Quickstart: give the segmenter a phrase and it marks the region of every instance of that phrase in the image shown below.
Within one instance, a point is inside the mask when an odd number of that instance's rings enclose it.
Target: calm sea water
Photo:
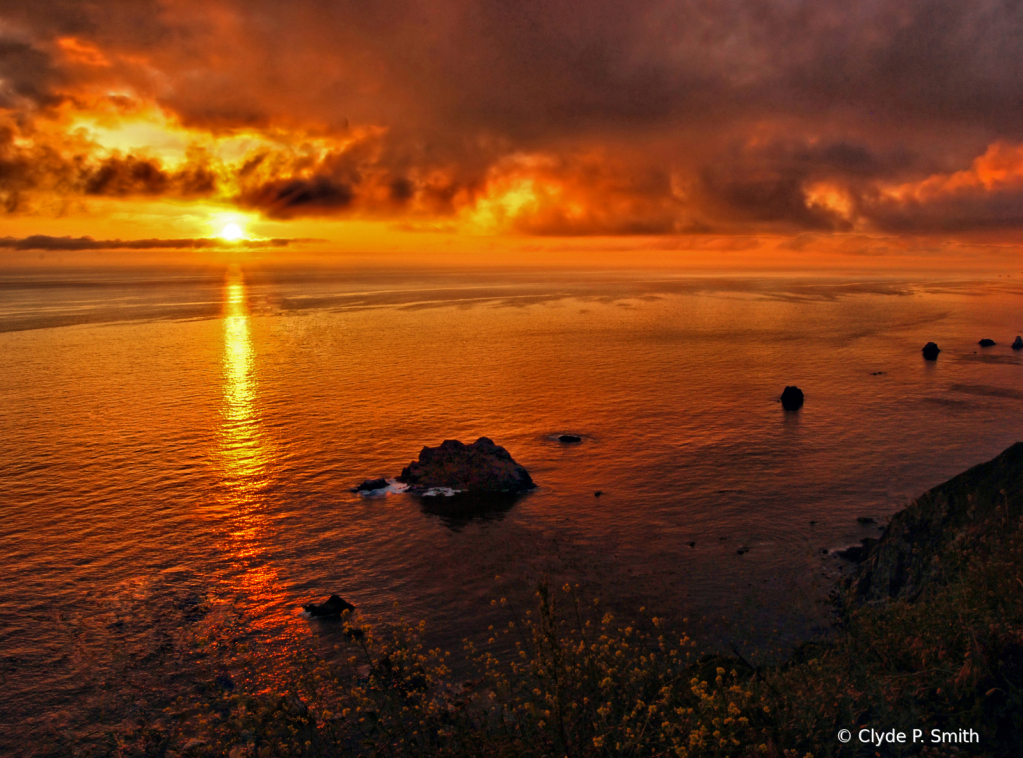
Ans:
[[[426,620],[431,643],[452,647],[508,619],[490,600],[505,596],[521,607],[543,573],[578,583],[626,616],[642,606],[680,626],[684,617],[707,644],[731,638],[747,646],[804,639],[826,618],[821,602],[844,566],[822,553],[879,533],[856,517],[886,518],[912,497],[1022,439],[1023,357],[1008,345],[1023,328],[1023,286],[1014,280],[940,281],[691,277],[669,273],[521,272],[340,272],[242,268],[220,271],[7,271],[0,281],[0,754],[48,755],[54,733],[74,734],[103,719],[103,689],[187,687],[172,677],[139,678],[199,603],[230,610],[236,633],[271,651],[308,638],[330,643],[338,629],[302,616],[298,605],[337,591],[373,618]],[[528,468],[540,488],[509,506],[490,513],[451,514],[440,503],[398,495],[367,499],[347,491],[367,476],[395,475],[427,445],[488,435]],[[787,383],[807,393],[803,410],[786,414],[776,400]],[[932,339],[944,349],[937,363],[923,362],[919,348]],[[562,432],[583,436],[578,446],[556,442]],[[982,336],[997,340],[995,348],[978,348]]]

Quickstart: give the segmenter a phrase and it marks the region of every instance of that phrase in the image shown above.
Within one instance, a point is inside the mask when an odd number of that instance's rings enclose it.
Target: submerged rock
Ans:
[[[368,479],[364,481],[359,485],[351,490],[351,492],[366,492],[388,488],[389,484],[386,478],[381,477],[376,479]]]
[[[424,447],[420,453],[418,461],[412,462],[403,469],[397,481],[409,485],[411,493],[421,493],[434,488],[446,488],[465,493],[517,493],[534,489],[535,485],[526,469],[514,461],[506,449],[495,444],[489,438],[481,437],[474,443],[468,445],[456,440],[446,440],[435,448]]]
[[[990,347],[996,345],[996,341],[986,338],[979,340],[978,344],[982,347]]]
[[[342,612],[354,610],[355,607],[335,594],[330,596],[324,603],[314,603],[306,604],[301,607],[313,617],[336,617],[341,615]]]
[[[579,443],[583,440],[579,435],[564,434],[559,436],[558,440],[563,443]]]
[[[784,409],[793,411],[801,408],[804,402],[804,394],[797,386],[786,386],[781,396],[781,402]]]
[[[928,342],[922,349],[924,359],[930,361],[935,361],[941,351],[935,342]]]
[[[1017,335],[1017,336],[1011,346],[1013,350],[1019,350],[1023,349],[1023,337]]]

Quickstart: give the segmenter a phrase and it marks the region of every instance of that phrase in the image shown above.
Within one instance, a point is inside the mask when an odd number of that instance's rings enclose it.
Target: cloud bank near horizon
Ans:
[[[96,0],[11,0],[0,13],[0,208],[12,215],[60,212],[89,199],[212,201],[273,219],[328,218],[381,219],[425,229],[444,222],[455,228],[545,236],[799,233],[1018,234],[1023,226],[1023,4],[1009,0],[868,2],[735,0],[566,0],[517,2],[386,0],[371,4],[300,0]]]
[[[169,239],[140,239],[128,240],[116,239],[98,240],[88,236],[75,237],[65,236],[31,235],[23,238],[0,237],[0,249],[20,251],[69,251],[142,250],[249,249],[282,248],[298,244],[323,241],[319,240],[293,238],[249,239],[229,241],[214,237]]]

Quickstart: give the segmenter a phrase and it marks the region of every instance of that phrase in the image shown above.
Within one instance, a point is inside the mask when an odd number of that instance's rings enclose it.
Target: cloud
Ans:
[[[880,188],[860,201],[864,212],[877,227],[892,231],[954,231],[988,229],[1023,229],[1023,144],[1012,145],[1000,142],[993,144],[966,169],[950,173],[932,175],[920,181]]]
[[[216,237],[171,239],[97,240],[87,236],[77,237],[63,236],[32,235],[24,238],[0,237],[0,248],[19,251],[82,251],[105,250],[156,250],[160,249],[173,250],[254,248],[280,248],[299,244],[323,241],[307,238],[289,238],[247,239],[230,242]]]
[[[1023,228],[1019,186],[982,180],[978,157],[1023,144],[1023,12],[1011,0],[871,0],[852,4],[835,0],[633,0],[524,0],[517,2],[387,0],[371,3],[257,0],[14,0],[0,13],[0,203],[7,213],[38,213],[38,198],[212,198],[277,219],[320,217],[384,218],[414,229],[454,223],[477,229],[546,236],[786,233],[941,232]],[[115,122],[117,102],[126,110],[152,108],[196,145],[235,137],[233,150],[198,152],[177,161],[143,146],[84,144],[75,131],[90,113]]]

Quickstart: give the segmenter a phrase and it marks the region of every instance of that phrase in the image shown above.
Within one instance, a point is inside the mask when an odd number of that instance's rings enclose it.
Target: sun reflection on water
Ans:
[[[247,294],[244,282],[239,274],[228,279],[225,290],[223,416],[221,435],[225,477],[240,494],[253,493],[266,485],[270,470],[268,448],[257,407],[257,394],[258,390],[250,331]]]
[[[265,494],[274,483],[273,444],[265,431],[259,407],[259,388],[256,358],[252,343],[247,289],[241,272],[232,271],[226,280],[224,294],[224,346],[222,370],[223,403],[218,456],[222,485],[219,489],[218,509],[229,525],[229,541],[225,546],[236,563],[236,583],[234,589],[242,595],[245,605],[255,606],[256,618],[268,620],[266,612],[276,599],[277,572],[264,556],[266,542],[271,538],[272,522],[267,512]]]

